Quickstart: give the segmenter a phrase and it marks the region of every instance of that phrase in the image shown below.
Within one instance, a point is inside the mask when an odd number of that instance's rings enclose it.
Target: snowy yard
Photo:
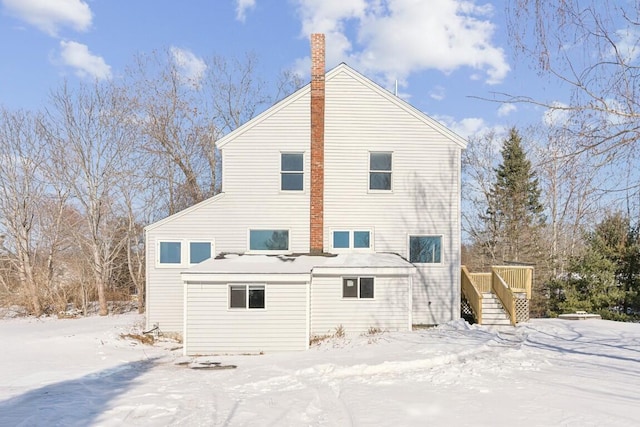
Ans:
[[[96,317],[73,320],[41,319],[12,319],[0,321],[0,426],[167,426],[450,426],[594,426],[637,425],[640,419],[640,325],[602,321],[537,320],[497,333],[459,321],[429,330],[330,340],[306,352],[252,356],[221,356],[208,359],[238,366],[233,370],[198,370],[176,365],[182,354],[168,343],[151,347],[120,338],[120,334],[140,331],[142,316],[130,314],[102,318]]]

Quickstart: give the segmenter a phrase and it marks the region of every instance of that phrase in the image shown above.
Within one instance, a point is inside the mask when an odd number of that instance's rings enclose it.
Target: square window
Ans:
[[[357,278],[343,278],[343,298],[357,298],[358,294]]]
[[[249,241],[249,249],[253,251],[287,251],[289,248],[289,230],[250,230]]]
[[[334,231],[333,234],[333,248],[349,248],[350,246],[350,241],[349,234],[351,234],[347,231]]]
[[[354,231],[354,248],[370,248],[370,232],[368,231]]]
[[[181,264],[181,242],[168,242],[160,242],[159,249],[160,252],[159,255],[160,264]]]
[[[410,236],[409,241],[409,261],[413,263],[441,263],[442,254],[441,256],[442,236]]]
[[[212,246],[210,242],[190,242],[189,249],[190,247],[189,260],[191,264],[196,264],[201,262],[207,259],[211,258],[211,246]]]
[[[367,278],[360,278],[360,292],[359,294],[360,298],[374,298],[374,279],[371,277]]]
[[[303,169],[304,165],[304,158],[303,153],[281,153],[281,191],[302,191],[304,187],[304,173]]]
[[[391,191],[392,166],[392,154],[389,152],[370,152],[369,167],[369,190],[376,190]]]

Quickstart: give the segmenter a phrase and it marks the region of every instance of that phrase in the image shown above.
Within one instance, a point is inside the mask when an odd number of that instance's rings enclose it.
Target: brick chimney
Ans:
[[[325,34],[311,34],[311,90],[310,113],[311,139],[310,143],[311,149],[311,174],[310,195],[310,254],[316,254],[324,253],[323,244],[324,200],[324,125],[325,103]]]

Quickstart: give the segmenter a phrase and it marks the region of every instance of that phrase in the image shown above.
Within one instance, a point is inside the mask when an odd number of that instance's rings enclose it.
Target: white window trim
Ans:
[[[259,254],[282,255],[292,254],[291,248],[292,234],[290,228],[281,228],[277,227],[269,228],[259,228],[251,228],[247,229],[246,240],[247,244],[245,254]],[[284,231],[288,232],[288,250],[251,250],[250,245],[251,244],[250,239],[251,231],[276,231],[274,230]]]
[[[279,192],[283,194],[305,194],[305,160],[305,151],[281,151],[280,153],[279,162],[280,166],[279,171]],[[282,154],[298,154],[302,155],[302,164],[303,166],[302,171],[283,171],[282,166]],[[297,174],[302,173],[302,177],[303,181],[301,190],[282,190],[282,174]]]
[[[440,234],[417,233],[415,234],[407,234],[407,259],[410,263],[411,256],[411,252],[410,237],[440,237],[441,246],[440,247],[440,263],[425,263],[413,262],[412,264],[416,265],[425,266],[443,266],[445,257],[444,248],[444,235]]]
[[[346,301],[375,301],[377,296],[376,287],[376,280],[375,276],[350,276],[349,275],[341,277],[341,300]],[[373,288],[374,298],[362,298],[360,295],[360,281],[364,278],[369,278],[373,279]],[[357,297],[344,297],[344,279],[357,279]]]
[[[190,239],[180,238],[176,239],[168,238],[157,239],[155,261],[156,268],[163,269],[173,269],[189,267],[196,265],[190,262],[190,242],[207,243],[211,243],[211,258],[215,257],[215,239]],[[160,247],[161,243],[165,243],[170,242],[180,243],[181,247],[181,263],[160,263]]]
[[[158,239],[156,243],[156,252],[155,261],[156,268],[169,269],[184,268],[186,264],[185,256],[187,251],[185,247],[185,239],[178,239],[164,238],[162,239]],[[161,243],[180,243],[180,249],[181,263],[160,263],[161,249]]]
[[[199,263],[191,263],[191,252],[190,243],[209,243],[211,248],[211,256],[209,259],[216,257],[215,250],[215,241],[212,239],[188,239],[187,242],[187,253],[188,257],[186,261],[188,266],[192,266],[197,265],[208,260],[208,259],[202,261]]]
[[[394,151],[376,150],[372,150],[368,152],[368,166],[367,185],[367,189],[368,193],[380,194],[384,194],[393,193],[394,187]],[[383,153],[391,155],[391,170],[388,172],[391,176],[390,189],[388,190],[371,189],[371,172],[387,172],[380,170],[371,170],[371,153]]]
[[[266,283],[227,283],[227,311],[249,311],[253,312],[256,311],[261,312],[267,310],[267,287]],[[249,287],[262,287],[264,291],[264,308],[249,308]],[[245,286],[245,307],[237,307],[233,308],[229,305],[231,305],[231,286]]]
[[[336,253],[359,252],[374,252],[374,232],[373,228],[361,227],[363,228],[339,228],[331,229],[329,239],[330,237],[330,243],[331,251]],[[369,248],[356,248],[354,245],[354,232],[369,232],[369,240],[370,244]],[[349,232],[349,248],[334,248],[334,232]]]

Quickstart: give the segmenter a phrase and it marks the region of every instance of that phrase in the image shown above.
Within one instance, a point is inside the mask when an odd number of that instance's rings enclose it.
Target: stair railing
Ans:
[[[510,319],[511,325],[516,326],[516,310],[513,292],[512,291],[505,281],[495,269],[492,269],[492,287],[493,291],[501,302]]]
[[[469,273],[466,267],[462,265],[462,272],[461,276],[462,280],[462,291],[464,295],[469,303],[474,313],[478,324],[482,324],[482,299],[483,299],[481,291],[477,288],[472,277],[474,276],[470,273]]]

